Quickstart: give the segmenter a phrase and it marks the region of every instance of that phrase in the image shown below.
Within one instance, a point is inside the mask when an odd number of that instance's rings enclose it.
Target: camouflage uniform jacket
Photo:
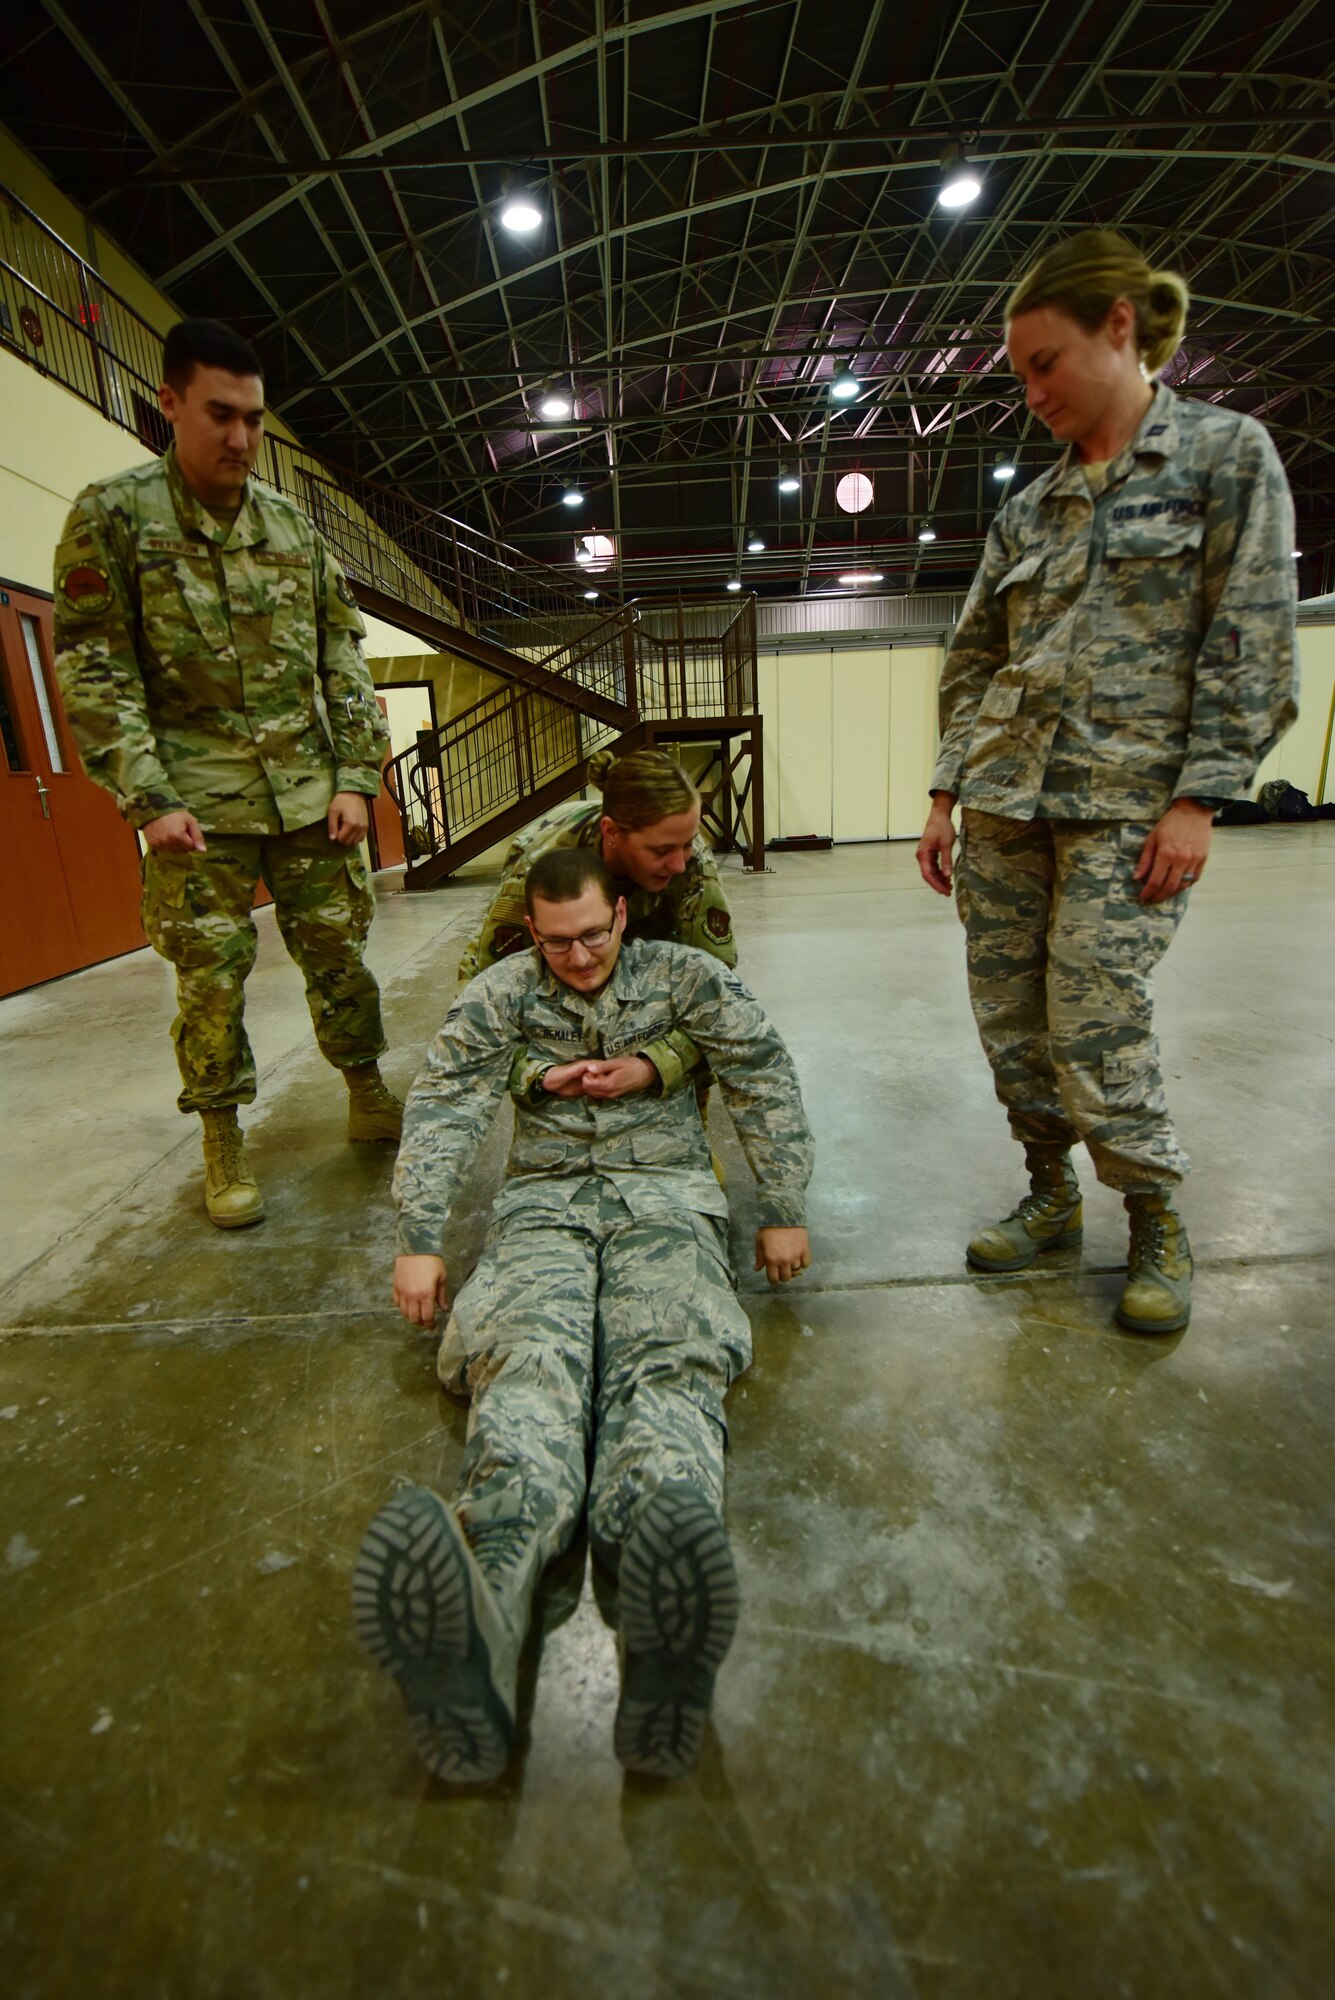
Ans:
[[[505,860],[502,879],[478,933],[464,953],[459,970],[460,980],[468,980],[485,967],[529,946],[523,888],[530,868],[540,856],[557,847],[600,847],[602,802],[573,801],[560,805],[525,829],[512,843]],[[663,891],[649,892],[626,880],[617,884],[627,903],[626,939],[655,940],[696,946],[731,968],[738,962],[731,915],[713,856],[698,834],[687,867]],[[645,1055],[658,1069],[662,1091],[671,1092],[701,1070],[701,1054],[687,1035],[679,1032],[636,1052]],[[523,1086],[521,1073],[517,1073],[516,1095]]]
[[[534,950],[484,970],[459,993],[409,1095],[393,1186],[400,1211],[398,1253],[440,1255],[444,1224],[507,1084],[517,1049],[527,1049],[549,1066],[588,1056],[614,1057],[681,1024],[704,1052],[716,1074],[758,1184],[760,1226],[803,1226],[813,1147],[791,1058],[757,1002],[731,971],[699,951],[653,942],[624,942],[613,975],[597,996],[584,996],[558,982]],[[726,1198],[712,1172],[708,1144],[691,1092],[663,1097],[642,1093],[607,1102],[542,1096],[516,1105],[514,1137],[495,1214],[539,1206],[559,1217],[592,1174],[609,1179],[636,1217],[681,1210],[726,1216]]]
[[[321,820],[337,790],[376,795],[387,733],[359,647],[364,628],[343,573],[308,518],[291,502],[250,482],[230,531],[219,526],[186,487],[172,449],[164,458],[87,487],[73,505],[55,560],[56,665],[67,711],[89,776],[115,794],[123,815],[135,826],[187,807],[208,833],[254,835],[296,830]]]
[[[1074,447],[998,513],[947,657],[940,687],[941,746],[931,788],[957,793],[964,806],[1006,816],[1143,821],[1157,820],[1175,797],[1245,798],[1259,762],[1296,716],[1294,514],[1285,474],[1267,432],[1252,418],[1176,397],[1160,384],[1137,434],[1109,464],[1105,487],[1094,501]]]

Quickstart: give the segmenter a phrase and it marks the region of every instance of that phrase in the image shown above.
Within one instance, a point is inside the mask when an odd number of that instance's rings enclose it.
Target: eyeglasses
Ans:
[[[559,957],[567,955],[576,943],[591,952],[597,952],[607,945],[613,934],[614,925],[603,929],[587,933],[573,939],[547,939],[534,934],[540,950],[548,957]]]

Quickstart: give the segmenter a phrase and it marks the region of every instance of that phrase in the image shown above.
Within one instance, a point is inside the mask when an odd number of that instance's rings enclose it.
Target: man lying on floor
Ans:
[[[517,1667],[540,1571],[572,1541],[586,1501],[593,1554],[616,1572],[622,1684],[614,1731],[615,1754],[628,1769],[674,1778],[691,1768],[739,1607],[735,1569],[723,1521],[726,1389],[751,1360],[750,1330],[728,1267],[727,1209],[692,1093],[644,1089],[608,1100],[583,1094],[588,1067],[633,1056],[674,1029],[686,1030],[714,1069],[759,1186],[756,1267],[782,1283],[809,1264],[803,1202],[813,1152],[792,1060],[758,1004],[725,965],[687,946],[623,940],[625,907],[599,854],[577,847],[543,855],[527,877],[528,924],[537,949],[488,967],[457,998],[409,1097],[394,1186],[401,1211],[393,1298],[408,1321],[428,1328],[446,1302],[443,1230],[474,1156],[517,1066],[529,1079],[516,1098],[515,1133],[485,1252],[455,1301],[437,1364],[445,1386],[472,1398],[459,1490],[450,1502],[423,1488],[401,1490],[372,1520],[355,1566],[354,1613],[362,1643],[398,1679],[424,1763],[449,1783],[486,1781],[505,1769],[514,1740]]]

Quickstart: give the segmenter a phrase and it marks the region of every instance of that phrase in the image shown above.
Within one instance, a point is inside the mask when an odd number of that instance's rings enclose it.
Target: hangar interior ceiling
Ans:
[[[1005,487],[992,468],[1013,461],[1012,491],[1054,456],[1005,369],[1000,313],[1010,282],[1048,239],[1095,221],[1125,227],[1153,260],[1183,269],[1195,300],[1191,334],[1167,379],[1260,416],[1274,432],[1296,492],[1303,594],[1335,586],[1335,385],[1332,381],[1335,13],[1326,0],[941,0],[408,0],[10,0],[0,38],[0,121],[184,311],[233,320],[262,352],[272,406],[313,450],[570,569],[578,535],[612,536],[619,562],[601,581],[630,595],[715,586],[732,576],[765,596],[828,591],[849,568],[883,576],[885,590],[963,588]],[[981,197],[953,215],[938,204],[944,150],[953,142],[977,169]],[[499,222],[505,180],[535,196],[539,226],[521,239]],[[834,488],[851,471],[871,479],[872,503],[856,517],[840,510]],[[553,383],[574,399],[569,419],[543,419],[539,398]],[[829,391],[841,368],[859,384],[843,405]],[[778,493],[781,468],[801,477],[797,494]]]

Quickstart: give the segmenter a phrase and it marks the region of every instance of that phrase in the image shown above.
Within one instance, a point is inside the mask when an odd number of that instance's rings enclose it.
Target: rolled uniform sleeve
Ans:
[[[336,762],[335,789],[375,797],[381,788],[381,764],[390,738],[361,649],[365,628],[351,590],[336,558],[317,536],[315,586],[319,652],[319,675]]]
[[[1209,620],[1195,663],[1188,745],[1173,796],[1232,800],[1247,798],[1258,765],[1296,717],[1297,667],[1295,634],[1294,509],[1285,474],[1271,439],[1258,423],[1242,423],[1235,451],[1212,475],[1205,538],[1205,594]]]
[[[795,1068],[786,1047],[756,999],[730,970],[683,954],[679,1018],[714,1071],[758,1185],[758,1219],[761,1227],[805,1227],[805,1192],[811,1175],[814,1151]]]
[[[87,776],[114,796],[123,815],[136,829],[167,813],[184,810],[186,805],[163,765],[151,724],[142,674],[135,649],[136,606],[132,565],[123,561],[113,532],[94,496],[82,494],[68,516],[56,554],[54,580],[55,667],[65,709]]]
[[[456,999],[406,1100],[402,1140],[394,1171],[392,1193],[400,1211],[395,1254],[441,1255],[445,1223],[509,1080],[519,1033],[504,1002],[475,981]]]
[[[996,595],[996,587],[1013,563],[1002,534],[1003,512],[989,529],[982,561],[976,573],[945,660],[939,688],[940,747],[929,789],[958,794],[975,719],[991,679],[1008,659],[1009,642],[1007,613]]]
[[[530,857],[522,843],[515,842],[507,853],[500,884],[478,930],[464,951],[458,970],[459,981],[469,981],[486,968],[533,945],[527,926],[524,888]]]

